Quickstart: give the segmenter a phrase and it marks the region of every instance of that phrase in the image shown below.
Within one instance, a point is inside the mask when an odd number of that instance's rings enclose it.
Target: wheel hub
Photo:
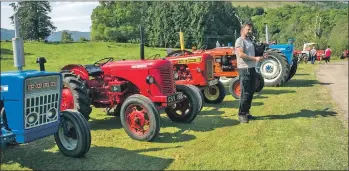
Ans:
[[[130,114],[127,116],[128,120],[129,127],[130,127],[133,132],[137,134],[140,133],[144,134],[147,130],[147,126],[149,126],[149,121],[147,117],[146,119],[147,113],[145,109],[144,111],[144,109],[140,111],[135,107],[134,106],[131,110]]]
[[[262,70],[260,72],[262,76],[268,80],[272,82],[280,77],[281,71],[282,70],[280,62],[275,58],[275,57],[271,56],[269,58],[262,61],[260,69]]]
[[[64,128],[62,127],[61,126],[58,133],[59,137],[59,138],[63,146],[68,150],[74,150],[76,148],[78,140],[78,138],[76,130],[74,126],[71,122],[66,120],[66,118],[65,117],[66,124],[67,134],[64,133]]]
[[[206,87],[204,89],[204,94],[207,99],[212,100],[216,100],[219,96],[219,89],[215,84],[214,86]]]

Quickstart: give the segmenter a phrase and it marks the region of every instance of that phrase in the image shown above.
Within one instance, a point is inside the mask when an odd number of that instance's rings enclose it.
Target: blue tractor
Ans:
[[[261,74],[264,79],[265,86],[280,86],[284,83],[291,79],[295,75],[297,68],[297,59],[294,58],[293,53],[293,39],[289,39],[288,44],[269,44],[265,45],[266,49],[265,48],[264,53],[269,57],[260,62],[257,68],[258,72]],[[266,34],[266,38],[266,42],[268,42],[268,34]],[[266,33],[268,33],[268,29],[266,25]]]
[[[62,73],[50,72],[45,71],[44,63],[46,62],[45,58],[38,58],[36,62],[40,64],[40,71],[34,70],[21,70],[25,66],[23,42],[19,35],[17,20],[17,16],[15,13],[15,38],[13,38],[14,64],[19,71],[1,72],[0,82],[1,84],[0,109],[1,113],[0,118],[0,125],[1,129],[0,133],[1,145],[2,148],[10,144],[20,144],[27,143],[49,136],[54,135],[55,140],[60,151],[65,155],[71,157],[83,157],[89,151],[91,143],[91,133],[87,122],[79,112],[71,110],[60,111],[62,84]]]

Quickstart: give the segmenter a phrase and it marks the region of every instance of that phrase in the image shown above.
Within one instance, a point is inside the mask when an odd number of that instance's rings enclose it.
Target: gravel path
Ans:
[[[329,84],[324,84],[324,86],[330,89],[333,98],[341,108],[343,112],[344,125],[348,126],[348,72],[348,60],[344,60],[346,61],[335,62],[331,62],[331,63],[327,65],[321,64],[317,73],[317,76],[320,82],[325,83],[331,83]]]

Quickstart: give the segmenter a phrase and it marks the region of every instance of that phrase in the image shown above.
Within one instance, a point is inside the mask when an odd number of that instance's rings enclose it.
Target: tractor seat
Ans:
[[[104,73],[103,72],[99,66],[91,65],[85,65],[85,68],[89,74],[91,76],[95,77],[100,75]]]

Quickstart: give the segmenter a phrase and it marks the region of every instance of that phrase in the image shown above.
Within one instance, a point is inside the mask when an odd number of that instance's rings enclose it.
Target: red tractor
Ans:
[[[217,104],[222,102],[226,96],[224,85],[220,82],[214,76],[213,63],[214,65],[214,59],[211,55],[207,54],[194,55],[190,54],[182,53],[175,51],[168,54],[165,58],[172,62],[173,66],[173,73],[176,85],[192,85],[198,88],[201,93],[200,94],[204,102],[209,103]]]
[[[168,117],[175,122],[188,123],[194,120],[199,112],[202,105],[197,99],[200,98],[198,92],[190,86],[182,85],[175,86],[172,70],[173,66],[171,62],[165,59],[159,60],[144,60],[143,32],[141,27],[141,60],[132,60],[114,61],[113,58],[105,58],[98,61],[91,65],[84,65],[74,64],[68,65],[62,68],[64,80],[61,109],[78,109],[88,120],[91,109],[90,104],[97,108],[105,108],[113,115],[120,115],[122,125],[127,134],[134,139],[144,141],[150,141],[157,135],[160,129],[160,117],[159,110],[164,108]]]

